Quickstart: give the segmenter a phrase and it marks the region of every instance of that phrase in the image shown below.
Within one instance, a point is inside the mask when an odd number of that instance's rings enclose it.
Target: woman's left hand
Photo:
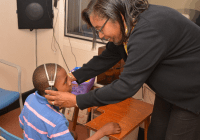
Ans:
[[[45,99],[46,97],[48,101],[51,105],[59,106],[60,108],[67,107],[65,108],[75,107],[76,105],[76,95],[73,94],[68,92],[55,91],[49,90],[45,90],[45,93],[47,93],[47,95],[45,95]]]

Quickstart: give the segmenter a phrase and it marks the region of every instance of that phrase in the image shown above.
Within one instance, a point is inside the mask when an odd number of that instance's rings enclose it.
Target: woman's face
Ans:
[[[110,42],[112,42],[116,45],[120,45],[119,43],[121,42],[122,38],[122,34],[121,32],[119,23],[116,20],[114,23],[109,19],[108,21],[102,29],[101,31],[103,32],[99,32],[99,38],[104,38]],[[98,17],[93,14],[91,14],[90,17],[90,21],[93,26],[96,30],[101,30],[99,29],[103,26],[107,19],[103,19]]]

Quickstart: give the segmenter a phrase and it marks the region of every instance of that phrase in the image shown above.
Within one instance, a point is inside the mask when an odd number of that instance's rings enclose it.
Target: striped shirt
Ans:
[[[50,105],[45,97],[39,95],[36,90],[36,92],[34,93],[29,95],[26,100],[24,106],[24,107],[19,117],[20,126],[24,131],[24,140],[71,140],[75,140],[74,139],[68,129],[69,123],[63,114],[59,112],[59,108],[55,106]]]

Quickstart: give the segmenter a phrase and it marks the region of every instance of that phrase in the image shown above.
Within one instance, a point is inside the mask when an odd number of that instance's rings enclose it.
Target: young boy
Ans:
[[[34,87],[38,90],[34,93],[29,95],[26,100],[22,111],[19,117],[20,126],[24,131],[24,139],[47,140],[51,139],[56,140],[74,140],[72,134],[74,135],[75,139],[77,139],[76,133],[71,134],[68,128],[69,124],[64,115],[59,112],[59,107],[55,106],[49,104],[47,100],[44,96],[45,94],[44,89],[48,88],[65,92],[71,92],[72,88],[71,81],[67,80],[68,76],[65,70],[59,65],[50,63],[48,64],[41,65],[35,69],[34,73],[32,78]],[[94,135],[86,140],[97,140],[103,137],[103,136],[116,133],[120,133],[120,126],[116,123],[111,122],[105,125],[98,131]]]

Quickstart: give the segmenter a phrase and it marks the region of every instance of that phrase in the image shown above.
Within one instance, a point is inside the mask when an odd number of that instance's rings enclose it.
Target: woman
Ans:
[[[106,50],[99,56],[94,57],[80,69],[74,72],[69,74],[71,80],[81,83],[107,70],[117,63],[121,59],[125,59],[125,64],[124,69],[119,78],[103,88],[92,90],[86,94],[77,96],[67,93],[47,91],[51,96],[46,96],[51,105],[53,100],[56,105],[64,107],[71,107],[77,105],[81,110],[93,106],[102,106],[119,102],[134,95],[144,83],[145,83],[156,92],[156,97],[150,126],[148,132],[148,140],[195,140],[199,139],[197,130],[200,125],[200,41],[200,28],[177,11],[167,7],[148,4],[147,0],[91,0],[87,8],[82,13],[83,20],[90,26],[95,28],[100,38],[104,38],[109,41],[106,46]]]

